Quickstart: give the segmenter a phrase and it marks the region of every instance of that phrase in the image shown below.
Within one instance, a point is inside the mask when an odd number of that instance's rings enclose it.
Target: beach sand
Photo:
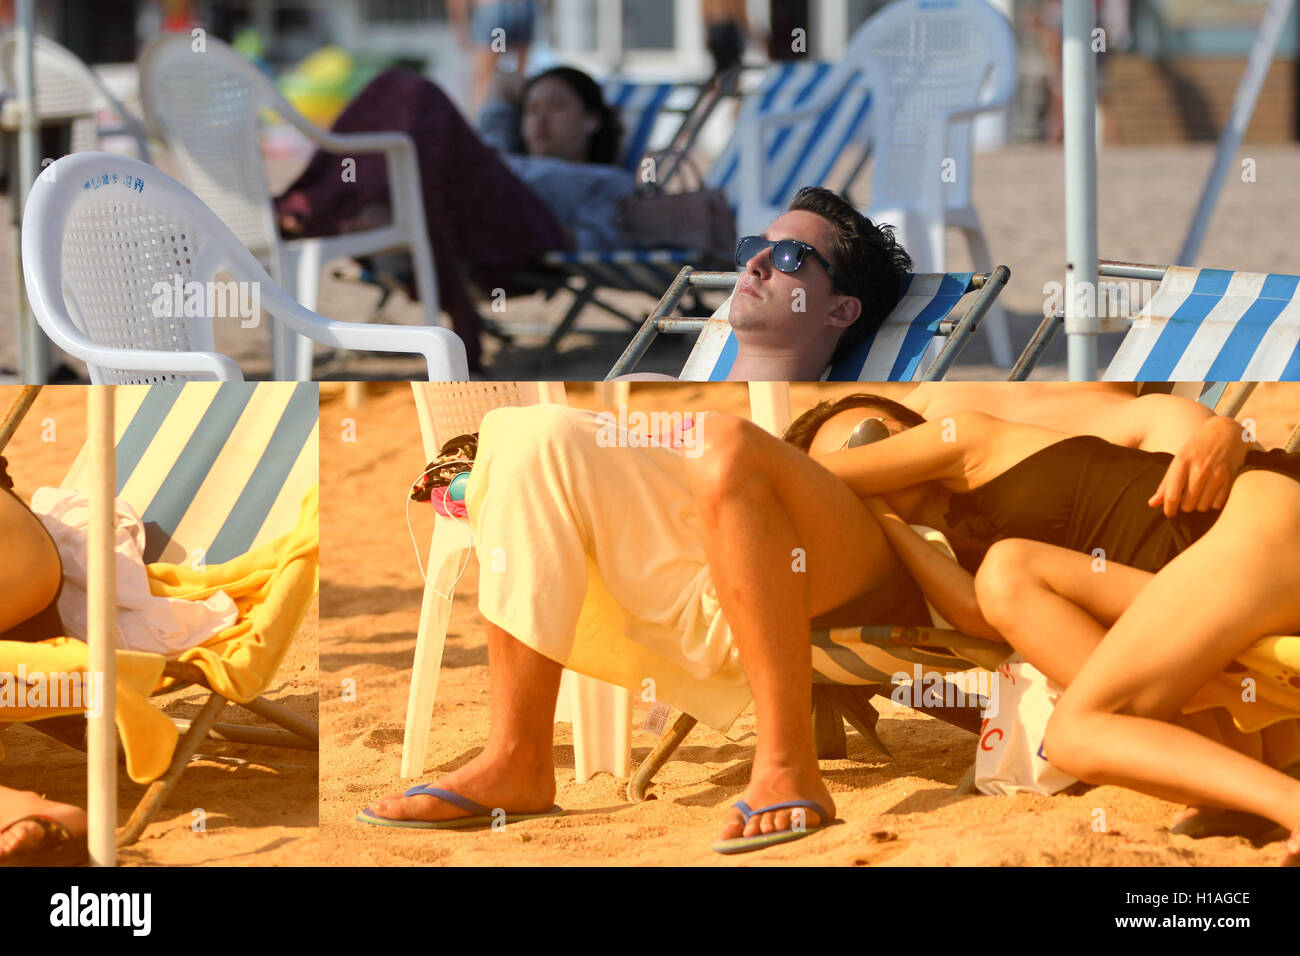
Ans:
[[[321,815],[323,861],[331,864],[555,865],[1274,865],[1282,854],[1280,843],[1258,848],[1240,837],[1194,841],[1165,831],[1178,806],[1117,787],[1080,788],[1055,796],[959,796],[954,789],[973,759],[975,737],[934,719],[875,697],[881,716],[878,730],[894,759],[875,754],[853,730],[848,735],[849,759],[821,763],[844,823],[798,843],[738,857],[720,857],[709,850],[731,802],[741,797],[748,778],[755,740],[752,707],[725,736],[698,725],[652,786],[653,799],[634,805],[625,796],[626,781],[604,773],[581,785],[575,783],[570,725],[556,725],[557,802],[570,812],[563,818],[523,822],[497,831],[463,832],[407,831],[354,823],[354,813],[374,799],[415,783],[398,779],[403,727],[422,585],[403,517],[408,486],[423,468],[416,415],[409,385],[371,385],[360,408],[349,408],[337,387],[323,387],[321,415],[322,516],[321,669],[322,730]],[[456,590],[423,782],[433,781],[479,754],[488,730],[488,680],[484,620],[477,610],[477,567],[472,555]],[[747,393],[742,385],[637,385],[630,409],[718,410],[747,415]],[[1258,420],[1260,440],[1267,448],[1283,443],[1300,414],[1297,386],[1261,385],[1243,413]],[[791,403],[796,415],[819,398],[843,394],[856,387],[795,385]],[[647,755],[657,737],[641,729],[649,705],[634,703],[633,767]],[[411,519],[423,561],[434,516],[428,506],[412,504]],[[574,407],[598,408],[591,385],[568,385],[568,397]],[[873,385],[871,390],[899,397],[907,386]],[[344,441],[345,429],[354,429],[355,442]],[[343,697],[353,681],[355,701]]]
[[[313,752],[205,741],[168,800],[136,844],[119,851],[120,865],[257,865],[310,865],[318,861],[317,824],[318,759]],[[43,390],[4,453],[18,493],[26,502],[38,486],[59,486],[86,438],[86,390],[76,386],[48,386]],[[0,785],[38,791],[55,800],[86,806],[86,755],[25,725],[0,725],[5,756],[0,762]],[[265,696],[307,719],[317,719],[317,608],[311,608]],[[194,718],[207,692],[192,688],[152,698],[154,704],[174,718]],[[119,825],[124,824],[146,788],[131,781],[121,769],[117,797]],[[227,706],[218,720],[227,723],[255,723],[259,720],[239,707]],[[8,409],[19,389],[14,386],[0,387],[0,409]],[[196,829],[201,818],[206,829]]]

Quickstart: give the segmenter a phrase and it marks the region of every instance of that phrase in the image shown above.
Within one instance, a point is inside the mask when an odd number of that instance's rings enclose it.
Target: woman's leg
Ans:
[[[758,745],[745,801],[753,808],[799,798],[815,800],[834,814],[830,795],[821,779],[813,739],[810,699],[812,673],[809,640],[810,620],[864,594],[873,594],[882,612],[908,590],[908,580],[871,513],[846,485],[802,452],[742,419],[714,414],[700,421],[703,454],[691,463],[692,483],[704,530],[704,545],[718,598],[740,654],[756,707]],[[746,825],[736,813],[722,833],[723,839],[791,828],[791,810],[753,817]],[[823,823],[812,810],[803,818],[807,827]]]
[[[37,517],[11,492],[0,490],[0,541],[4,542],[5,558],[0,564],[0,638],[11,640],[39,639],[56,635],[44,633],[28,635],[31,623],[42,624],[50,613],[49,609],[58,592],[61,576],[61,566],[56,548]]]
[[[1245,648],[1261,637],[1300,631],[1300,560],[1296,560],[1300,529],[1300,485],[1287,477],[1265,472],[1248,472],[1237,479],[1222,515],[1209,532],[1156,575],[1117,620],[1061,698],[1047,731],[1045,751],[1061,769],[1090,782],[1127,786],[1171,800],[1233,808],[1265,816],[1293,829],[1300,825],[1300,782],[1189,730],[1167,723],[1191,696]]]

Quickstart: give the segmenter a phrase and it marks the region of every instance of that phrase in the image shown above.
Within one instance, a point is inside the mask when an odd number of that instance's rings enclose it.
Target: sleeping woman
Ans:
[[[1065,688],[1046,733],[1045,753],[1058,768],[1092,784],[1117,784],[1197,806],[1221,807],[1262,816],[1289,829],[1287,866],[1300,861],[1300,781],[1172,722],[1192,696],[1257,639],[1300,631],[1300,454],[1245,446],[1236,481],[1204,486],[1182,511],[1167,507],[1164,480],[1173,456],[1122,447],[1096,436],[1067,436],[1048,428],[1004,421],[979,412],[959,412],[937,422],[883,413],[890,438],[861,447],[843,448],[850,429],[864,417],[860,407],[815,409],[814,421],[795,422],[792,433],[811,436],[811,456],[850,487],[880,522],[891,544],[936,608],[954,627],[976,636],[1008,641],[1033,664]],[[946,560],[907,526],[909,522],[946,532],[962,564]],[[1230,419],[1211,419],[1206,428],[1233,429]]]

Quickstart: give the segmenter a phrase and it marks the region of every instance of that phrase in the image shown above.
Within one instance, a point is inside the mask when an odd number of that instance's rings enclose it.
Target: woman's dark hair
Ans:
[[[912,259],[895,239],[892,227],[872,223],[849,202],[831,190],[821,187],[803,187],[796,195],[788,209],[806,211],[820,216],[831,224],[834,236],[831,247],[823,252],[834,266],[838,277],[831,286],[836,293],[857,298],[861,304],[860,317],[842,333],[831,358],[831,364],[843,358],[878,329],[897,304],[902,293],[904,277],[912,270]]]
[[[882,413],[909,428],[923,423],[927,420],[918,413],[896,401],[877,395],[866,393],[854,393],[834,401],[823,401],[798,417],[784,432],[783,439],[804,451],[808,451],[817,432],[828,419],[848,409],[859,408]]]
[[[620,147],[623,131],[617,108],[606,104],[599,84],[585,72],[569,66],[557,66],[529,78],[524,88],[523,97],[525,101],[533,85],[542,80],[550,78],[564,82],[580,99],[586,112],[597,114],[597,127],[588,140],[587,161],[591,163],[617,165],[620,159]]]

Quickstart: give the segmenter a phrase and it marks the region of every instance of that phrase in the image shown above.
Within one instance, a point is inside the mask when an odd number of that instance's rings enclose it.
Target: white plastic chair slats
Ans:
[[[1107,381],[1257,381],[1300,380],[1300,303],[1296,300],[1300,277],[1170,266],[1155,293],[1136,318],[1103,377]]]

